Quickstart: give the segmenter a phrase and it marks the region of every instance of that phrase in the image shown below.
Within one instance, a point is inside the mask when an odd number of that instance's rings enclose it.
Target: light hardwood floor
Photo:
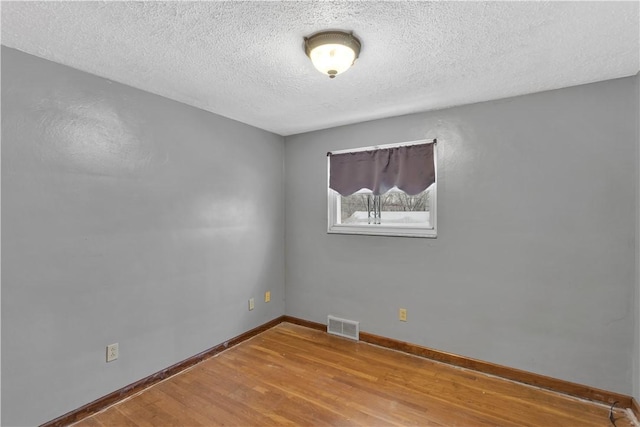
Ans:
[[[355,425],[366,426],[389,425],[454,426],[603,426],[611,426],[607,407],[490,376],[367,344],[334,337],[322,332],[287,323],[283,323],[142,392],[131,398],[76,424],[85,427],[122,426],[254,426],[265,425],[338,426]],[[623,410],[615,411],[616,427],[634,426]]]

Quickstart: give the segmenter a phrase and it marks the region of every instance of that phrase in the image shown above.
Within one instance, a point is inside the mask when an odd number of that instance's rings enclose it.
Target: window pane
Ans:
[[[414,196],[408,195],[401,191],[396,189],[391,190],[380,197],[381,207],[380,209],[381,213],[380,224],[417,224],[430,226],[430,217],[429,213],[430,203],[430,188],[419,194]],[[341,217],[341,224],[369,224],[369,219],[368,209],[373,210],[372,196],[370,191],[366,190],[362,190],[352,195],[345,197],[340,195]],[[373,212],[371,216],[373,224]]]

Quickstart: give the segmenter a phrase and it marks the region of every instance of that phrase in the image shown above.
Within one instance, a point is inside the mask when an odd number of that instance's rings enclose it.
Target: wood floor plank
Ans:
[[[433,382],[428,382],[425,387],[414,379],[423,377],[415,371],[406,381],[409,389],[415,394],[415,390],[419,390],[424,403],[425,398],[448,403],[448,406],[454,406],[457,410],[466,408],[466,412],[483,412],[485,421],[494,426],[496,421],[501,421],[502,425],[527,425],[529,414],[519,418],[513,416],[515,411],[511,411],[506,415],[502,415],[498,418],[493,417],[489,418],[490,412],[499,412],[499,408],[504,407],[504,403],[499,400],[510,396],[498,396],[498,406],[489,395],[474,405],[467,404],[455,405],[454,403],[458,396],[473,396],[469,389],[473,389],[477,378],[477,374],[466,370],[452,370],[454,378],[449,380],[449,386],[437,391],[437,397],[433,396]],[[398,357],[405,362],[419,361],[423,365],[424,359],[417,359],[413,356],[390,353],[382,348],[375,361],[380,362],[382,356],[392,356],[389,366],[397,367]],[[564,425],[562,415],[553,417],[544,415],[540,418],[548,425],[552,422],[557,425]],[[275,339],[285,346],[296,344],[287,342],[281,336]],[[468,419],[464,421],[476,425],[482,423],[480,419]],[[342,363],[350,370],[349,361],[346,357]],[[367,390],[366,384],[354,384],[354,386]],[[400,383],[393,384],[396,389],[406,387]],[[518,402],[511,402],[512,409],[517,410]],[[475,387],[477,392],[485,394],[484,388]],[[323,349],[315,348],[316,353],[322,353]],[[329,355],[323,354],[322,359],[330,359]],[[334,365],[330,363],[324,367],[328,369]],[[501,381],[498,383],[509,385],[509,382]],[[460,382],[461,378],[473,381]],[[460,390],[461,386],[466,386],[467,390]],[[451,389],[450,395],[447,395],[447,389]],[[354,359],[358,363],[362,365],[361,361]],[[404,367],[406,372],[406,364],[402,363]],[[344,345],[353,345],[352,342]],[[476,409],[478,405],[482,406]]]
[[[527,426],[609,427],[608,410],[605,406],[457,367],[363,343],[331,336],[323,332],[287,323],[282,323],[137,395],[77,424],[83,427],[132,426],[213,426],[217,425],[248,426],[353,426]],[[617,427],[633,427],[623,410],[615,413]]]
[[[84,425],[87,427],[105,427],[105,425],[99,421],[98,420],[96,417],[91,417],[84,420]]]
[[[554,404],[558,406],[557,394],[536,389],[529,387],[521,388],[519,392],[527,395],[522,403],[519,398],[508,392],[511,387],[511,383],[497,378],[485,376],[472,371],[459,369],[450,371],[451,375],[447,375],[447,371],[433,370],[434,375],[439,375],[439,379],[428,382],[424,388],[418,383],[411,384],[411,390],[420,390],[423,395],[428,395],[433,388],[434,383],[438,383],[448,376],[449,388],[457,388],[454,395],[447,396],[447,387],[437,392],[441,396],[446,396],[451,402],[459,396],[472,396],[477,395],[472,391],[481,392],[485,397],[477,404],[484,405],[483,412],[495,411],[493,403],[486,404],[487,399],[498,401],[498,408],[508,406],[510,410],[506,417],[520,425],[527,425],[531,410],[536,409],[540,410],[540,421],[557,425],[571,425],[575,423],[575,417],[585,411],[581,401],[570,399],[563,402],[560,410],[554,410]],[[412,365],[412,359],[424,364],[423,360],[406,355],[400,355],[404,369]],[[594,404],[594,408],[585,408],[602,417],[608,414],[607,409]],[[381,355],[389,354],[387,349],[380,349],[380,354],[375,357],[378,362],[382,361]],[[484,381],[478,383],[477,379],[479,375],[485,377]],[[468,387],[463,393],[458,389],[462,386]],[[390,359],[393,367],[399,360]],[[414,373],[411,377],[416,378],[424,377]],[[469,409],[473,409],[472,401],[468,401]],[[519,412],[523,413],[521,417],[512,417]],[[491,390],[494,392],[488,395],[486,390]],[[519,410],[519,406],[524,406],[523,411]],[[395,386],[402,387],[403,385],[399,383]],[[437,362],[431,362],[437,366]]]

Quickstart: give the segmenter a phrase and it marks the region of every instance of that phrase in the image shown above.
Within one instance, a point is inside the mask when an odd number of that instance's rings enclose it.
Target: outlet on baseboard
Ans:
[[[248,303],[248,307],[249,311],[250,311],[254,310],[255,306],[254,298],[250,298]]]
[[[118,343],[114,343],[107,346],[106,355],[106,362],[110,362],[115,360],[118,358],[119,354],[119,345]]]

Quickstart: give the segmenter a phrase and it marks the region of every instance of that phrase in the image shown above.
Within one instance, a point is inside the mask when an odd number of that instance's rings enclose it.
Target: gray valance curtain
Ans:
[[[409,195],[415,195],[425,190],[435,182],[434,148],[435,140],[431,143],[374,150],[335,154],[329,153],[330,159],[330,188],[345,196],[352,194],[363,188],[371,190],[374,195],[380,195],[385,193],[395,186]]]

